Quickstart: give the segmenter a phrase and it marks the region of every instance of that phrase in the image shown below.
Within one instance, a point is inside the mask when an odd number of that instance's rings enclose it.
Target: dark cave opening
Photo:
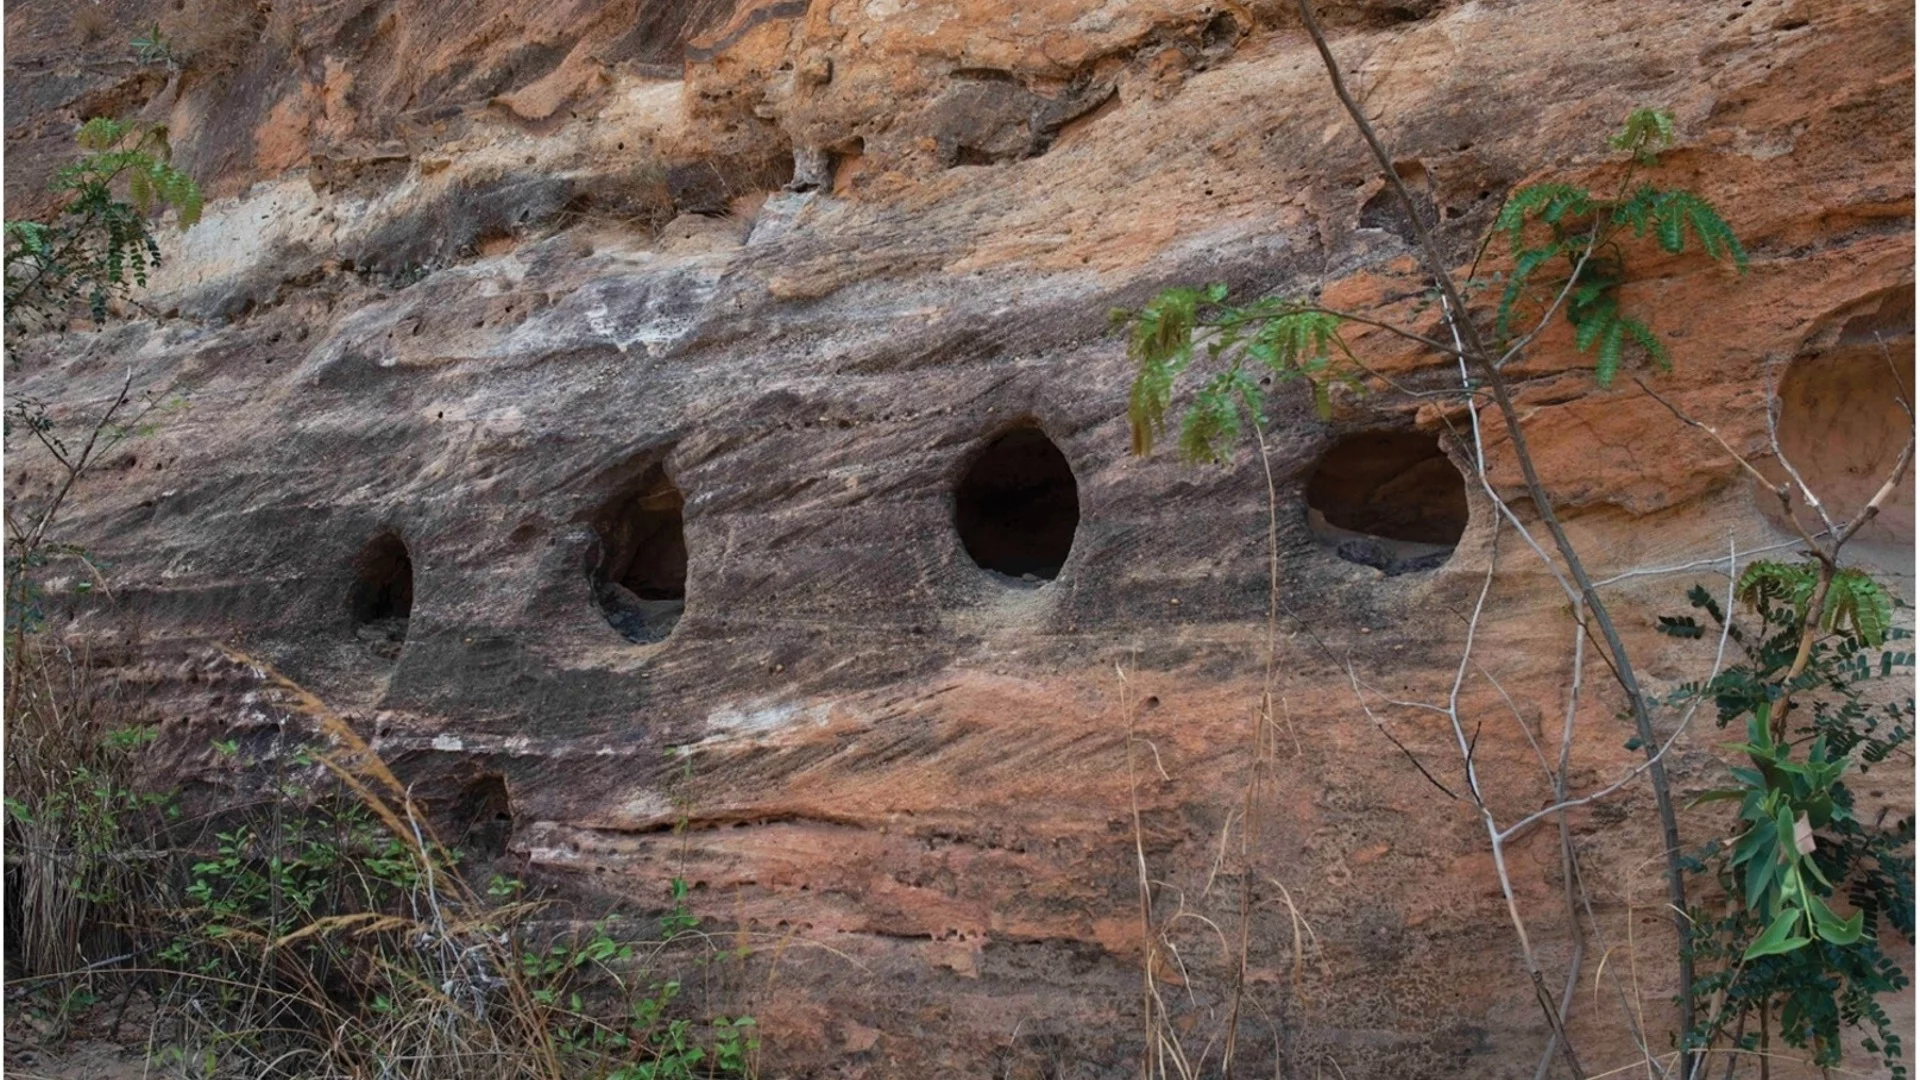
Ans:
[[[413,599],[413,567],[407,546],[397,533],[386,531],[373,538],[361,550],[354,560],[354,579],[348,593],[348,604],[356,636],[374,646],[376,651],[397,655],[399,645],[406,637]]]
[[[1445,563],[1468,525],[1468,506],[1464,478],[1440,447],[1435,436],[1408,431],[1370,431],[1344,436],[1314,466],[1307,488],[1310,527],[1315,536],[1341,559],[1381,570],[1388,575],[1431,570]]]
[[[981,568],[1016,579],[1035,582],[1055,579],[1069,555],[1079,521],[1078,486],[1070,466],[1059,448],[1037,427],[1025,424],[998,436],[973,458],[955,490],[955,523],[967,555]]]
[[[662,641],[671,633],[684,611],[688,557],[684,533],[684,497],[660,465],[650,467],[638,483],[626,489],[605,508],[594,523],[599,541],[599,557],[590,574],[595,600],[609,623],[632,643],[648,644]]]
[[[510,796],[504,777],[496,773],[486,773],[465,784],[456,799],[450,816],[453,824],[458,846],[486,858],[497,858],[506,854],[513,832],[514,818]]]

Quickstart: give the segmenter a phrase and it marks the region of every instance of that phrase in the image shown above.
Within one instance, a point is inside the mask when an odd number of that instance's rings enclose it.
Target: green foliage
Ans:
[[[164,64],[171,68],[177,67],[178,63],[169,40],[163,33],[158,22],[153,22],[147,29],[132,39],[130,43],[137,62],[143,65]]]
[[[1881,646],[1892,630],[1893,600],[1871,576],[1855,568],[1840,568],[1832,575],[1820,614],[1819,629],[1829,633],[1844,632],[1858,638],[1865,646]],[[1791,606],[1796,617],[1804,621],[1816,591],[1821,565],[1811,560],[1795,566],[1762,560],[1751,565],[1737,584],[1739,599],[1754,606],[1785,603]]]
[[[80,128],[77,140],[85,156],[60,170],[50,184],[60,203],[49,221],[5,221],[4,287],[5,323],[10,357],[17,336],[64,323],[74,305],[82,303],[95,323],[105,322],[111,300],[129,298],[134,288],[146,286],[150,271],[161,263],[161,251],[153,227],[152,215],[171,208],[181,229],[192,226],[202,213],[202,197],[194,180],[170,166],[165,129],[95,117]]]
[[[699,919],[690,912],[688,905],[689,885],[683,877],[670,878],[669,888],[672,905],[668,913],[660,918],[662,935],[670,939],[697,928]]]
[[[64,732],[58,724],[28,725],[9,711],[7,825],[9,942],[40,942],[17,915],[39,911],[22,880],[61,886],[53,899],[80,906],[71,924],[104,920],[123,933],[111,942],[55,942],[40,970],[68,972],[112,949],[140,957],[155,991],[157,1029],[167,1033],[156,1059],[199,1077],[300,1077],[314,1075],[449,1077],[591,1076],[685,1080],[752,1076],[760,1045],[752,1017],[715,1014],[683,990],[681,978],[707,969],[716,954],[689,907],[690,886],[675,877],[659,938],[615,914],[584,924],[566,918],[556,904],[528,899],[523,882],[495,874],[482,891],[468,886],[460,854],[439,844],[411,801],[388,802],[380,776],[392,776],[366,749],[350,773],[322,745],[229,738],[212,740],[224,772],[240,783],[266,783],[265,797],[183,821],[171,797],[141,794],[129,778],[154,729],[110,727],[96,708],[87,750],[25,756]],[[35,1006],[64,1013],[87,1007],[91,996],[51,981]],[[43,852],[53,868],[27,879],[15,875]],[[59,709],[36,709],[34,716],[73,717],[70,694]]]
[[[1864,772],[1911,744],[1915,713],[1914,698],[1874,704],[1866,693],[1875,681],[1911,671],[1912,653],[1882,647],[1907,635],[1891,626],[1891,600],[1869,576],[1849,569],[1835,572],[1821,613],[1810,612],[1821,568],[1813,564],[1755,563],[1737,582],[1736,595],[1759,619],[1758,627],[1735,625],[1705,589],[1692,589],[1689,602],[1742,646],[1745,658],[1706,683],[1683,686],[1675,700],[1712,700],[1720,726],[1743,724],[1745,764],[1732,770],[1733,786],[1700,795],[1694,804],[1737,803],[1730,841],[1714,841],[1690,860],[1694,869],[1716,880],[1730,899],[1724,911],[1695,908],[1694,956],[1708,971],[1698,988],[1723,1004],[1688,1035],[1689,1045],[1757,1048],[1762,1018],[1777,1019],[1782,1038],[1825,1068],[1840,1063],[1847,1027],[1868,1027],[1867,1046],[1895,1076],[1905,1077],[1900,1038],[1877,999],[1907,986],[1907,976],[1878,944],[1883,925],[1913,941],[1914,818],[1863,820],[1844,778],[1856,768]],[[1659,621],[1662,632],[1679,638],[1701,638],[1707,629],[1692,616],[1668,616]],[[1799,674],[1793,672],[1810,619],[1818,631]],[[1841,896],[1853,910],[1843,917],[1833,907]]]
[[[1179,449],[1188,461],[1224,462],[1240,435],[1244,416],[1259,424],[1267,386],[1298,380],[1308,382],[1319,415],[1330,415],[1332,384],[1358,385],[1353,372],[1335,368],[1336,358],[1352,358],[1339,334],[1341,317],[1303,303],[1268,296],[1240,306],[1227,304],[1229,292],[1225,285],[1211,284],[1204,289],[1176,288],[1163,291],[1139,311],[1116,311],[1116,321],[1129,326],[1129,353],[1138,366],[1128,402],[1134,453],[1146,455],[1166,429],[1174,383],[1203,347],[1209,362],[1222,366],[1204,383],[1181,423]]]
[[[219,1018],[199,1070],[213,1074],[284,1075],[262,1062],[307,1060],[323,1030],[333,1058],[371,1076],[419,1055],[492,1045],[505,1074],[515,1054],[548,1055],[570,1075],[686,1080],[746,1076],[759,1047],[751,1017],[702,1019],[685,1006],[680,980],[654,978],[639,948],[656,949],[617,915],[554,932],[538,917],[546,906],[524,900],[525,884],[495,874],[482,894],[466,888],[457,855],[406,824],[414,814],[328,785],[282,782],[276,803],[215,832],[207,852],[193,861],[156,959],[208,1016]],[[671,935],[698,922],[686,908],[687,885],[675,878],[671,913],[661,921]],[[424,1048],[413,1043],[421,1026],[461,1035],[450,1045]],[[224,739],[215,748],[238,758],[238,744]],[[319,1016],[319,1030],[303,1030],[300,1017]],[[310,762],[325,758],[317,748],[303,756]]]
[[[1613,149],[1630,153],[1643,164],[1653,164],[1660,150],[1672,145],[1674,136],[1672,116],[1667,111],[1642,107],[1630,112],[1619,131],[1609,138],[1609,144]]]
[[[59,643],[40,640],[16,622],[6,637],[6,673],[4,841],[6,852],[4,903],[9,966],[36,977],[68,970],[128,949],[136,911],[148,904],[154,886],[147,864],[130,855],[149,846],[176,808],[163,794],[146,790],[139,781],[142,752],[154,730],[139,724],[116,682],[100,677],[92,656]]]
[[[191,863],[184,894],[189,902],[182,910],[183,923],[161,954],[162,959],[202,973],[223,971],[225,963],[251,964],[251,952],[230,956],[230,942],[278,942],[318,920],[393,909],[419,882],[419,869],[403,845],[356,805],[321,805],[267,822],[250,821],[215,834],[209,857]],[[321,943],[310,937],[286,947],[311,950]]]
[[[1711,259],[1729,261],[1744,273],[1747,254],[1728,224],[1708,202],[1692,192],[1631,185],[1631,166],[1618,196],[1604,199],[1587,189],[1563,183],[1530,184],[1513,192],[1495,220],[1495,232],[1504,237],[1513,263],[1495,313],[1495,337],[1505,343],[1514,338],[1514,325],[1528,296],[1538,295],[1549,301],[1564,297],[1563,312],[1575,328],[1576,349],[1595,356],[1595,378],[1602,387],[1609,386],[1623,365],[1629,344],[1662,369],[1670,362],[1665,348],[1647,323],[1622,312],[1618,290],[1626,281],[1624,238],[1651,238],[1669,255],[1684,252],[1689,234]],[[1673,142],[1672,118],[1662,111],[1642,109],[1631,112],[1623,128],[1608,141],[1613,148],[1632,153],[1634,167],[1656,165],[1659,151]]]
[[[1167,431],[1176,385],[1203,354],[1209,369],[1178,424],[1178,447],[1190,461],[1225,462],[1249,419],[1259,424],[1267,391],[1293,379],[1307,382],[1318,415],[1329,417],[1334,385],[1360,386],[1360,366],[1339,335],[1344,317],[1301,300],[1266,297],[1244,304],[1230,304],[1226,285],[1165,288],[1139,309],[1114,311],[1115,322],[1127,329],[1129,355],[1136,367],[1128,404],[1133,453],[1144,456]],[[1492,238],[1503,238],[1513,262],[1492,313],[1495,342],[1505,349],[1516,343],[1515,323],[1537,298],[1572,321],[1578,352],[1593,355],[1598,384],[1608,386],[1634,353],[1664,368],[1669,362],[1668,351],[1648,323],[1622,309],[1620,289],[1628,280],[1624,241],[1648,237],[1669,254],[1686,251],[1689,238],[1710,257],[1745,269],[1746,253],[1728,225],[1707,202],[1689,191],[1630,186],[1631,168],[1618,196],[1609,200],[1577,185],[1552,181],[1515,189],[1492,223]],[[1631,155],[1635,166],[1655,164],[1659,151],[1673,142],[1673,119],[1662,111],[1641,109],[1631,113],[1609,145]],[[1483,284],[1476,278],[1464,290],[1471,295]]]

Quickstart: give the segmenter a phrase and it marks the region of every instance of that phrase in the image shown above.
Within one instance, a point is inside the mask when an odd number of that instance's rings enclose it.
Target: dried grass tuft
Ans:
[[[76,7],[71,18],[71,24],[82,44],[91,44],[107,36],[113,25],[113,20],[109,13],[96,2],[85,2]]]
[[[160,20],[161,33],[173,58],[183,69],[210,76],[225,74],[239,67],[253,44],[259,40],[266,23],[264,5],[257,0],[186,0],[183,4]]]

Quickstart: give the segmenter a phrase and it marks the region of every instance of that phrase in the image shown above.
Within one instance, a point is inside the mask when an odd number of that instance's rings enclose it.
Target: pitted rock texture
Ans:
[[[221,791],[206,739],[275,730],[219,644],[265,658],[361,723],[395,764],[507,860],[645,906],[682,875],[701,914],[757,943],[750,993],[778,1075],[1136,1075],[1141,1052],[1141,967],[1148,962],[1195,1049],[1222,1025],[1234,959],[1208,925],[1238,926],[1242,809],[1252,805],[1248,1043],[1286,1075],[1531,1077],[1545,1041],[1473,812],[1422,776],[1381,727],[1456,788],[1459,762],[1440,718],[1385,703],[1445,699],[1485,571],[1498,566],[1463,693],[1496,814],[1511,822],[1551,798],[1528,739],[1553,740],[1567,701],[1562,595],[1474,487],[1456,550],[1440,567],[1390,575],[1347,559],[1309,522],[1309,475],[1342,436],[1388,428],[1438,440],[1465,418],[1390,391],[1338,398],[1331,422],[1283,392],[1266,439],[1273,484],[1250,449],[1220,469],[1128,457],[1125,348],[1106,316],[1167,284],[1216,280],[1439,330],[1398,218],[1286,5],[1175,5],[1149,0],[912,4],[823,0],[660,5],[369,0],[272,8],[222,72],[137,68],[116,38],[81,43],[64,4],[24,0],[7,8],[8,205],[31,206],[79,118],[104,110],[168,122],[177,158],[216,195],[199,227],[176,237],[148,303],[172,317],[36,339],[10,385],[86,412],[124,378],[185,401],[83,485],[63,533],[112,565],[112,598],[60,593],[66,633],[122,639],[186,777]],[[1670,342],[1675,370],[1637,374],[1746,452],[1766,447],[1765,398],[1780,386],[1816,469],[1851,477],[1898,450],[1901,418],[1839,423],[1885,339],[1899,364],[1912,355],[1914,283],[1912,6],[1863,0],[1635,0],[1615,4],[1357,3],[1334,12],[1335,51],[1463,267],[1507,189],[1546,176],[1603,186],[1620,174],[1602,139],[1632,106],[1671,107],[1682,138],[1654,175],[1720,205],[1754,256],[1744,279],[1699,257],[1635,252],[1628,298]],[[1628,379],[1598,390],[1563,325],[1549,326],[1524,362],[1518,394],[1537,462],[1658,693],[1704,672],[1712,649],[1652,632],[1724,555],[1789,539],[1740,469]],[[1044,585],[981,570],[956,530],[956,489],[970,460],[1011,429],[1039,430],[1073,469],[1079,516],[1066,560]],[[1636,786],[1571,820],[1605,942],[1588,937],[1580,986],[1633,938],[1639,1003],[1657,1031],[1670,1026],[1673,975],[1650,796]],[[617,503],[659,469],[684,498],[684,610],[663,641],[623,636],[595,579]],[[1555,834],[1540,827],[1508,849],[1520,902],[1555,987],[1572,951]],[[1578,713],[1574,787],[1597,787],[1633,765],[1617,694],[1590,669]],[[391,533],[411,566],[405,624],[371,642],[353,600],[369,542]],[[1569,1029],[1593,1071],[1637,1061],[1614,1003],[1581,993]],[[1417,387],[1453,385],[1444,360],[1360,326],[1349,337],[1370,366]],[[1712,730],[1687,735],[1667,761],[1683,800],[1725,775]],[[1143,863],[1180,958],[1145,950],[1138,897]],[[1875,538],[1910,597],[1911,502]],[[24,455],[6,464],[10,500],[42,499],[51,473]],[[1484,417],[1495,490],[1514,500],[1519,477],[1495,419]],[[103,4],[128,28],[166,15],[158,3]]]

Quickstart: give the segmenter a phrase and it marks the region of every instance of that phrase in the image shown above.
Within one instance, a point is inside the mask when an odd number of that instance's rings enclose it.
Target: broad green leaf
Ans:
[[[1841,919],[1817,897],[1807,896],[1808,911],[1812,918],[1816,933],[1824,940],[1836,945],[1852,945],[1861,938],[1864,926],[1863,913],[1856,911],[1846,919]]]
[[[1781,954],[1797,950],[1810,942],[1810,938],[1794,935],[1794,930],[1801,917],[1800,911],[1790,909],[1777,916],[1762,935],[1749,945],[1743,955],[1744,961],[1764,956]]]

